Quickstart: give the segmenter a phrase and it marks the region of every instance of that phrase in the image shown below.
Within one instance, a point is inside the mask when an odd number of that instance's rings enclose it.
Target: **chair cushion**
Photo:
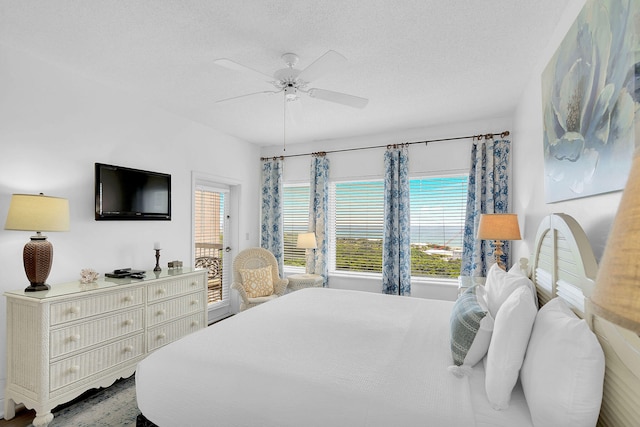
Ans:
[[[239,270],[242,280],[242,284],[249,298],[264,297],[273,294],[274,290],[272,274],[272,266],[268,266],[254,269],[241,269]]]
[[[279,296],[275,294],[267,296],[252,298],[248,298],[249,303],[252,304],[261,304],[275,299]]]

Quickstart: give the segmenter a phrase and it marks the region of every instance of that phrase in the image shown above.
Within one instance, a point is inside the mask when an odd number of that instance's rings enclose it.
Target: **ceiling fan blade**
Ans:
[[[248,67],[226,58],[213,60],[214,64],[215,64],[231,70],[237,71],[270,83],[274,81],[274,77]]]
[[[298,78],[306,82],[312,82],[328,73],[338,69],[347,62],[347,59],[342,55],[332,50],[331,49],[299,73]]]
[[[346,94],[344,93],[336,92],[323,89],[319,89],[313,88],[308,91],[308,95],[314,98],[322,99],[328,101],[338,103],[352,107],[357,108],[363,108],[367,105],[369,101],[368,99]]]
[[[279,91],[264,91],[260,92],[256,92],[237,96],[223,99],[215,101],[217,103],[223,103],[237,100],[242,99],[248,97],[259,95],[271,95],[281,92]]]

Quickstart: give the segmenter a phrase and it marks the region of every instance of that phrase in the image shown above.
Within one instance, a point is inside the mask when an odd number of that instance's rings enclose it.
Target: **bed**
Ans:
[[[593,285],[597,265],[583,231],[571,217],[551,214],[541,222],[531,265],[531,280],[520,272],[494,273],[505,280],[531,283],[505,296],[496,307],[482,306],[486,313],[502,310],[500,315],[483,317],[461,361],[454,363],[456,347],[452,345],[452,332],[464,297],[455,302],[391,296],[355,291],[315,288],[300,290],[244,312],[164,347],[140,362],[136,372],[136,393],[141,415],[138,425],[151,426],[374,426],[541,426],[552,406],[566,410],[567,384],[579,395],[573,400],[584,403],[563,425],[584,425],[585,412],[604,426],[638,425],[640,419],[639,338],[589,314],[586,299]],[[565,363],[548,363],[542,313],[560,314],[573,327],[592,325],[595,335],[586,327],[592,351],[580,341],[575,344],[580,354]],[[510,346],[524,338],[520,366],[512,366],[505,357],[515,352]],[[507,307],[526,306],[524,321],[507,321]],[[476,299],[487,302],[482,292],[501,293],[489,284],[472,289]],[[479,332],[487,328],[492,328],[484,355]],[[504,372],[516,372],[506,383],[510,393],[504,394]],[[578,381],[564,381],[564,389],[552,382],[567,376]],[[576,375],[574,364],[582,366],[587,375]],[[542,372],[554,379],[541,384]],[[602,373],[595,369],[602,353]],[[595,354],[579,363],[585,352]],[[553,309],[561,304],[569,314]],[[517,324],[526,333],[515,333]],[[551,336],[558,337],[551,322]],[[563,391],[554,401],[555,391]]]

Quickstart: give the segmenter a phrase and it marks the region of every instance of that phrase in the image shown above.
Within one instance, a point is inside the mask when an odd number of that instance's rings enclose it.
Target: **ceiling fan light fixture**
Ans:
[[[294,101],[299,98],[298,97],[297,90],[294,86],[288,86],[284,88],[284,95],[286,100],[289,101]]]

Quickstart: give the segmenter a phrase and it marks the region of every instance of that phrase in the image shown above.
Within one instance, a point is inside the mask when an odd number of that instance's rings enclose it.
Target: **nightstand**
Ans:
[[[462,276],[458,276],[458,295],[462,294],[465,291],[469,288],[475,285],[484,285],[487,277],[480,277]]]
[[[292,291],[310,287],[323,287],[323,278],[321,275],[313,274],[296,274],[294,275],[287,276],[288,281],[289,279],[288,289]]]

